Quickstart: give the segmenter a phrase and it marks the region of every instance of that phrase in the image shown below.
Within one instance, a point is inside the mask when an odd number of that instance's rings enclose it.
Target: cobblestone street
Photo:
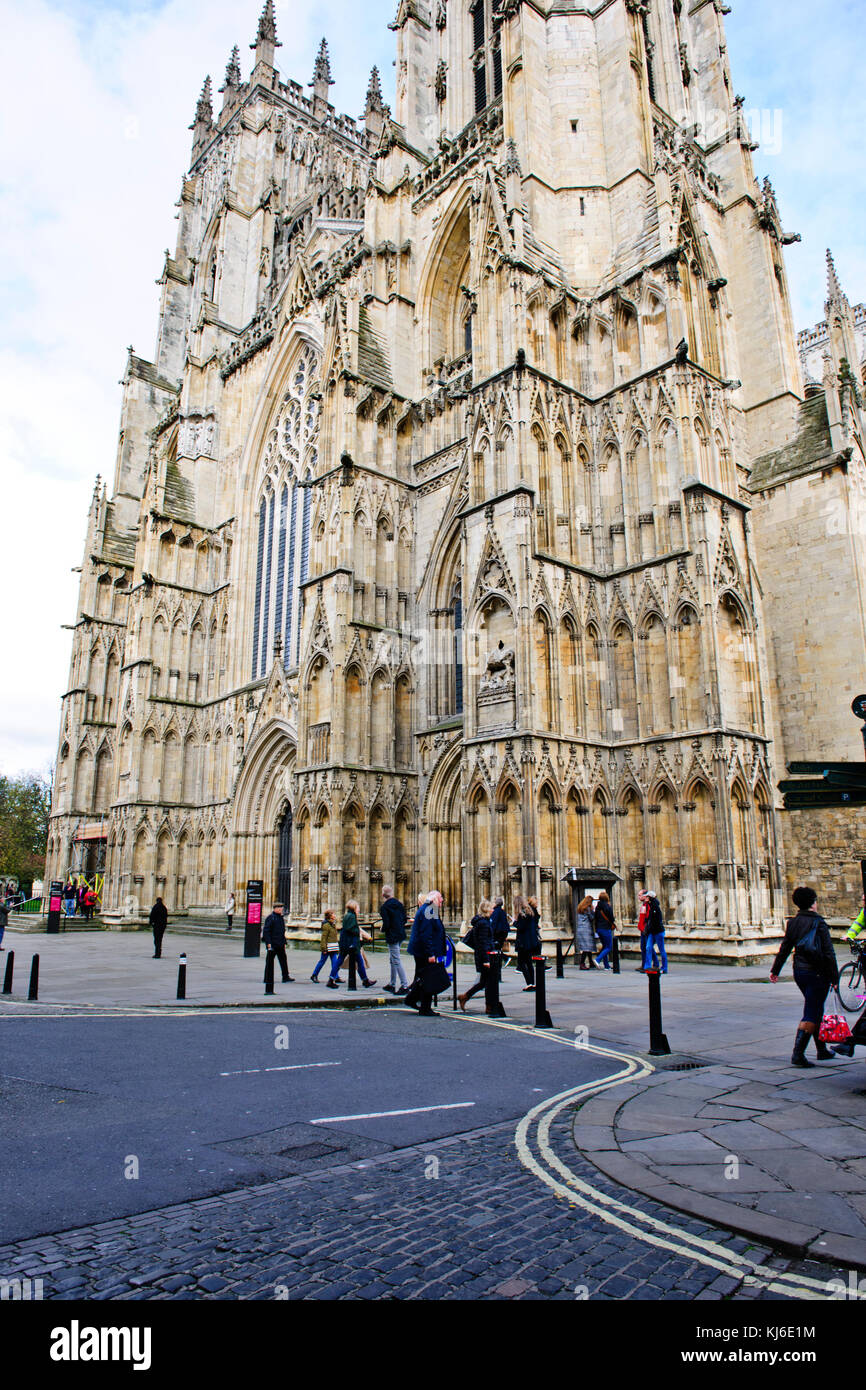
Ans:
[[[157,1211],[0,1247],[0,1270],[5,1278],[43,1278],[46,1299],[482,1299],[668,1299],[785,1298],[784,1294],[667,1252],[607,1226],[555,1196],[522,1167],[515,1150],[513,1125],[508,1124],[365,1161]],[[749,1258],[773,1273],[792,1275],[792,1297],[802,1278],[823,1285],[838,1272],[816,1262],[789,1260],[751,1242],[672,1213],[605,1180],[583,1159],[572,1157],[571,1168],[603,1194],[628,1199],[632,1208],[724,1248],[734,1266]],[[570,1144],[570,1113],[553,1126],[555,1146]]]

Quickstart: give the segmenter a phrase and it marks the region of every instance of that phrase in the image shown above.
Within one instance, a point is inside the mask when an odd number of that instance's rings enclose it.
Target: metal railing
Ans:
[[[10,913],[20,913],[39,914],[44,911],[43,907],[44,899],[41,897],[36,897],[17,902],[10,900],[8,905]]]

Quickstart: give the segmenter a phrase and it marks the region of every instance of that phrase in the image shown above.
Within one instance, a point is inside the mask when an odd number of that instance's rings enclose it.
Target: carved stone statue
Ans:
[[[506,648],[501,639],[497,647],[489,654],[484,674],[481,679],[479,689],[480,693],[503,691],[513,688],[515,676],[515,654],[513,648]]]

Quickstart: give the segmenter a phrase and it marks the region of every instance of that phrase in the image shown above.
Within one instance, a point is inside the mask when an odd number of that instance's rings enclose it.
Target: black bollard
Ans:
[[[499,996],[501,952],[492,950],[488,955],[488,976],[485,989],[485,995],[489,1016],[496,1018],[504,1018],[506,1014]]]
[[[39,955],[35,954],[32,958],[28,997],[28,1001],[36,1001],[38,997],[39,965]]]
[[[546,1006],[546,967],[544,955],[540,955],[533,957],[535,972],[535,1028],[550,1028],[554,1026]]]
[[[181,1000],[186,1000],[186,984],[187,958],[185,953],[181,953],[179,957],[177,988],[176,999]]]
[[[457,955],[456,942],[452,941],[453,956],[452,957],[452,1010],[456,1012],[458,1008],[457,960]]]
[[[618,939],[616,932],[614,931],[612,939],[611,956],[612,970],[615,975],[621,973],[620,968],[620,959]]]
[[[12,989],[14,962],[14,949],[8,953],[4,977],[2,994],[12,994]]]
[[[562,941],[557,938],[556,945],[556,979],[564,979],[564,961],[562,945]]]
[[[667,1038],[663,1031],[660,984],[660,977],[658,969],[649,968],[646,972],[649,990],[649,1015],[650,1043],[649,1054],[658,1056],[669,1055],[671,1051]]]
[[[348,978],[347,991],[357,991],[357,963],[355,950],[348,951]]]
[[[272,949],[266,949],[265,971],[264,975],[265,995],[274,995],[275,953]]]

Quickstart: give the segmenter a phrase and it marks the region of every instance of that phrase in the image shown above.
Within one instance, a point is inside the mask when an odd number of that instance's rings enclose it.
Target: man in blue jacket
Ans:
[[[390,970],[390,983],[382,987],[389,992],[404,995],[408,992],[408,983],[400,957],[400,945],[406,938],[406,909],[400,900],[396,898],[392,887],[384,886],[382,892],[382,905],[380,910],[386,942],[389,948]],[[400,981],[400,988],[396,988],[398,976]]]

